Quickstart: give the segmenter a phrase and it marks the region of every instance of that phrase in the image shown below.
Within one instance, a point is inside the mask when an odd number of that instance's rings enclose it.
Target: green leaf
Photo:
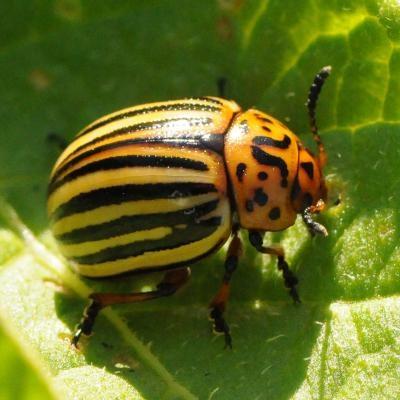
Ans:
[[[302,399],[396,399],[400,397],[400,214],[399,210],[400,184],[400,7],[397,0],[280,0],[133,1],[89,0],[19,1],[0,4],[0,142],[0,195],[6,199],[0,205],[0,284],[1,360],[8,370],[1,373],[2,383],[0,398],[34,398],[36,385],[38,398],[83,399],[99,398]],[[144,288],[155,283],[157,276],[98,283],[78,277],[64,265],[46,227],[45,198],[48,175],[60,150],[46,138],[54,132],[69,140],[85,125],[97,117],[129,105],[188,96],[217,95],[216,80],[223,75],[228,79],[227,94],[244,107],[255,106],[282,120],[312,148],[304,102],[313,76],[323,65],[332,65],[333,71],[321,95],[317,111],[318,123],[330,159],[326,170],[332,204],[319,218],[329,229],[329,238],[310,238],[301,222],[283,233],[266,235],[266,241],[281,242],[298,278],[302,305],[292,306],[274,261],[247,248],[232,284],[232,297],[227,314],[234,341],[233,351],[223,349],[223,339],[211,335],[206,308],[221,282],[223,252],[193,266],[191,282],[177,296],[152,302],[115,307],[100,314],[93,337],[83,340],[79,352],[68,344],[91,290],[118,291]],[[339,195],[340,205],[332,205]]]

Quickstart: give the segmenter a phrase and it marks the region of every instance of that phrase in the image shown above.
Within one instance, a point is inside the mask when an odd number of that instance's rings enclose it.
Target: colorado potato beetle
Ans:
[[[248,230],[250,242],[259,252],[276,256],[286,286],[295,303],[300,301],[296,288],[298,281],[285,260],[283,248],[263,246],[263,232],[284,230],[294,224],[297,214],[301,215],[311,234],[328,235],[325,227],[313,220],[312,215],[323,210],[327,194],[322,169],[326,162],[326,154],[317,129],[315,114],[316,104],[321,89],[331,67],[324,67],[316,76],[311,86],[307,102],[311,131],[318,148],[317,156],[308,150],[289,129],[275,118],[255,109],[244,111],[234,102],[220,97],[203,97],[146,104],[121,110],[97,120],[81,131],[59,157],[52,171],[48,191],[48,209],[52,230],[62,253],[79,274],[92,278],[106,277],[141,271],[166,270],[165,276],[153,291],[132,293],[94,293],[71,342],[76,346],[82,334],[90,335],[99,310],[109,305],[143,301],[171,295],[188,280],[190,273],[189,265],[216,251],[231,237],[225,263],[225,270],[219,291],[210,303],[210,317],[216,332],[224,334],[226,346],[231,346],[230,330],[223,316],[229,296],[229,286],[241,252],[239,229]]]

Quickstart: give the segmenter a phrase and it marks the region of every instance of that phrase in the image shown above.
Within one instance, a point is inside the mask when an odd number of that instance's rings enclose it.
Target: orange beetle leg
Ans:
[[[285,259],[284,250],[280,247],[267,247],[263,246],[263,238],[261,233],[257,231],[249,231],[249,239],[251,244],[260,252],[264,254],[268,254],[277,256],[278,262],[278,268],[282,273],[284,281],[285,287],[288,288],[290,295],[295,303],[301,303],[296,287],[298,283],[298,279],[290,269]]]
[[[93,293],[89,296],[91,302],[84,312],[82,319],[78,325],[71,342],[76,348],[82,334],[89,335],[92,333],[93,327],[97,316],[100,310],[108,306],[116,304],[122,304],[139,302],[172,295],[182,286],[187,282],[190,276],[190,268],[180,268],[182,269],[168,271],[164,276],[163,280],[157,285],[157,289],[152,291],[120,294],[121,293]]]
[[[227,347],[232,348],[232,341],[229,327],[223,316],[229,298],[230,288],[230,282],[233,272],[237,269],[238,260],[242,252],[242,246],[241,241],[238,235],[237,229],[235,229],[233,233],[233,238],[229,246],[224,266],[225,267],[225,271],[220,289],[210,304],[211,311],[210,312],[210,318],[213,322],[213,329],[216,334],[224,334],[225,338],[225,348]]]

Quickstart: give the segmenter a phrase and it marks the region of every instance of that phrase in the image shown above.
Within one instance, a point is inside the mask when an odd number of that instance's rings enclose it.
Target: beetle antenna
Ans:
[[[325,81],[329,76],[331,72],[331,66],[325,66],[317,73],[311,86],[309,92],[306,104],[308,110],[310,126],[313,137],[318,147],[318,153],[320,166],[323,167],[326,163],[327,157],[324,146],[322,142],[321,138],[318,132],[315,113],[316,113],[316,107],[318,98],[323,85]]]

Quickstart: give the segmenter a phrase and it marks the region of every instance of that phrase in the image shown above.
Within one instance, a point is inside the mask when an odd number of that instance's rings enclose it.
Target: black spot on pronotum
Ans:
[[[263,127],[262,125],[262,129],[268,132],[271,132],[271,129],[268,127],[264,125]]]
[[[262,171],[258,173],[258,178],[260,181],[264,181],[268,178],[268,174],[266,172]]]
[[[288,183],[287,178],[289,173],[288,172],[287,166],[284,160],[279,157],[274,156],[264,151],[258,146],[252,146],[252,154],[256,161],[262,165],[275,166],[279,168],[281,173],[282,180],[281,181],[281,187],[287,187]]]
[[[256,118],[261,121],[263,122],[267,122],[268,123],[273,124],[273,121],[270,119],[266,117],[259,114],[255,114]]]
[[[254,199],[255,202],[260,206],[264,206],[268,201],[268,195],[264,192],[262,188],[257,188],[255,192]]]
[[[300,165],[303,170],[307,173],[308,177],[312,180],[314,176],[314,170],[313,163],[311,162],[302,162]]]
[[[239,163],[237,166],[236,171],[236,175],[237,177],[239,182],[243,182],[243,176],[245,172],[247,167],[246,164],[242,163]]]
[[[253,212],[254,208],[254,204],[252,200],[247,200],[245,204],[245,207],[248,212]]]
[[[271,209],[269,213],[269,218],[272,220],[276,220],[280,218],[280,213],[281,215],[280,209],[279,207],[275,207]]]

